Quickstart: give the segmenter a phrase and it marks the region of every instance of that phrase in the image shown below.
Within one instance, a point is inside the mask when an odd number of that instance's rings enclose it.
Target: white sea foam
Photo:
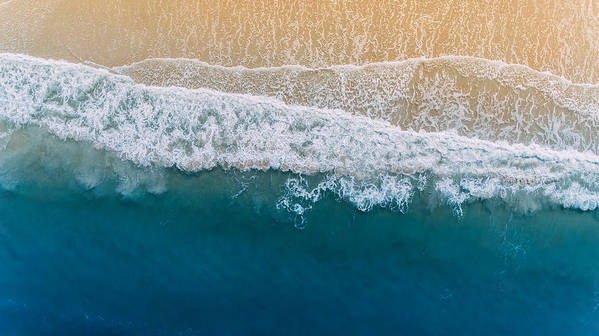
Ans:
[[[85,66],[15,55],[0,55],[0,118],[13,129],[24,126],[38,126],[61,138],[90,143],[99,148],[115,152],[123,158],[145,167],[175,167],[184,171],[195,172],[219,167],[243,170],[270,169],[306,174],[322,173],[324,177],[315,188],[300,180],[287,182],[280,206],[300,214],[324,192],[333,192],[366,211],[375,206],[389,206],[403,210],[416,190],[431,190],[459,212],[464,202],[482,199],[502,199],[527,211],[548,204],[584,210],[595,210],[599,202],[599,156],[592,153],[551,149],[541,145],[486,141],[459,135],[451,131],[427,132],[405,131],[385,121],[350,114],[344,111],[288,105],[273,99],[199,89],[153,87],[136,84],[130,78]]]
[[[271,96],[287,103],[341,110],[387,121],[402,128],[432,132],[455,130],[458,134],[488,140],[502,140],[514,143],[537,143],[560,149],[589,150],[599,154],[599,140],[596,135],[599,124],[599,85],[575,84],[563,78],[547,73],[542,73],[525,66],[471,57],[446,56],[432,59],[422,58],[357,66],[346,65],[314,69],[295,66],[250,69],[238,66],[229,68],[211,65],[195,60],[167,59],[153,59],[113,69],[117,72],[128,75],[136,81],[147,85],[176,86],[191,88],[209,88],[226,92]]]

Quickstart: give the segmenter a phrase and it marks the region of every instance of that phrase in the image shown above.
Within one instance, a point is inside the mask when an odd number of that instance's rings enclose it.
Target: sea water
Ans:
[[[194,1],[138,0],[92,1],[0,0],[0,335],[272,335],[599,335],[599,52],[599,8],[593,0],[484,2],[478,1]]]
[[[505,334],[591,334],[597,331],[597,268],[599,229],[595,213],[546,208],[534,214],[516,214],[500,202],[489,200],[467,205],[459,218],[449,208],[433,208],[424,193],[417,194],[405,215],[385,208],[363,212],[328,192],[299,223],[294,215],[276,207],[281,186],[290,174],[271,172],[244,173],[219,170],[190,175],[171,170],[161,173],[169,190],[158,194],[116,192],[124,178],[108,180],[89,190],[69,178],[70,167],[29,162],[29,178],[1,194],[2,203],[2,332],[9,335],[102,334],[160,335],[165,334],[312,333]],[[46,154],[55,158],[60,144],[51,142]],[[146,174],[131,165],[125,165],[131,176]],[[102,159],[105,155],[91,150],[86,159]]]
[[[596,217],[591,213],[546,209],[534,215],[513,215],[509,209],[487,201],[468,206],[460,219],[447,209],[431,210],[424,200],[415,201],[405,216],[383,208],[364,213],[330,195],[313,208],[303,229],[294,228],[288,215],[272,207],[282,174],[273,172],[247,176],[218,170],[189,177],[173,171],[169,179],[183,187],[155,196],[128,197],[84,191],[65,195],[37,186],[23,186],[23,193],[2,192],[2,229],[0,330],[4,335],[141,335],[262,334],[424,334],[428,335],[471,334],[591,335],[597,332],[599,233]],[[247,189],[236,182],[249,179]]]
[[[91,335],[302,334],[561,334],[588,335],[599,331],[599,222],[596,211],[599,189],[595,138],[581,133],[569,143],[546,136],[543,144],[503,140],[488,126],[489,141],[446,131],[405,131],[384,120],[338,110],[284,104],[271,98],[203,89],[144,86],[114,71],[20,55],[0,55],[1,83],[2,151],[0,155],[1,214],[0,331],[7,335],[87,334]]]

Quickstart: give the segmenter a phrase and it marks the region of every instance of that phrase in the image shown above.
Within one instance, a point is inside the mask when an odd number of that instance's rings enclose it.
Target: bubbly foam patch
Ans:
[[[317,201],[320,191],[335,193],[366,211],[375,206],[393,206],[402,210],[414,191],[429,189],[458,211],[464,202],[483,199],[500,199],[533,210],[539,205],[552,204],[584,210],[594,210],[599,202],[599,157],[591,153],[553,150],[543,146],[493,142],[461,136],[453,132],[425,132],[405,131],[385,121],[350,114],[344,111],[287,105],[274,99],[218,92],[214,90],[154,87],[136,84],[129,78],[85,66],[4,54],[0,58],[0,118],[13,129],[25,126],[37,126],[61,138],[84,142],[112,152],[143,167],[176,167],[182,171],[196,172],[219,167],[244,171],[273,169],[307,175],[329,176],[315,187],[299,182],[286,185],[288,192],[279,205],[299,213],[303,212],[301,202]]]
[[[238,67],[229,68],[209,65],[198,61],[173,59],[153,59],[113,69],[143,84],[192,88],[210,88],[220,91],[271,96],[288,103],[332,109],[340,109],[352,113],[385,120],[404,129],[432,132],[455,130],[461,135],[488,140],[504,140],[512,143],[541,144],[557,149],[589,150],[599,154],[599,140],[596,135],[599,124],[599,86],[574,84],[562,78],[521,66],[467,57],[450,56],[436,59],[414,59],[402,62],[372,64],[364,66],[338,66],[316,69],[293,66],[253,69]]]

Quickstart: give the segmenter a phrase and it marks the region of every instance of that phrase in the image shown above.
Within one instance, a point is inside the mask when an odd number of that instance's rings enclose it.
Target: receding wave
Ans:
[[[15,55],[5,54],[0,56],[0,116],[4,127],[3,135],[6,147],[18,152],[19,146],[47,140],[45,132],[66,140],[104,150],[143,167],[174,167],[187,172],[199,172],[219,167],[244,171],[277,170],[294,174],[284,184],[284,194],[277,205],[300,215],[325,192],[333,192],[365,211],[377,205],[405,209],[414,193],[429,190],[459,212],[464,202],[483,199],[499,199],[527,210],[533,210],[546,204],[586,210],[595,210],[599,201],[599,157],[591,152],[561,151],[538,145],[488,141],[459,135],[452,131],[422,132],[402,129],[388,122],[337,110],[285,104],[275,99],[200,89],[148,86],[135,83],[131,78],[86,66]],[[42,135],[22,136],[32,127],[41,130]],[[36,157],[52,161],[42,151]],[[4,160],[11,160],[13,156],[6,153]],[[311,175],[317,180],[305,179]]]
[[[342,110],[388,121],[403,128],[431,132],[455,130],[461,135],[488,140],[504,140],[512,143],[541,144],[557,149],[572,149],[599,153],[599,139],[595,136],[599,124],[599,86],[574,84],[562,78],[546,73],[540,73],[527,67],[467,57],[451,57],[432,59],[414,59],[402,62],[373,64],[364,66],[339,66],[317,69],[311,69],[297,66],[251,69],[240,67],[229,68],[209,65],[195,60],[165,59],[153,59],[113,69],[147,85],[176,86],[191,88],[208,88],[228,92],[272,96],[287,103]]]

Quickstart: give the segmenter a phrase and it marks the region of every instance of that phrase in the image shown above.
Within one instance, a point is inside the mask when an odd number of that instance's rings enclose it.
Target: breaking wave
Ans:
[[[271,96],[287,103],[342,110],[356,114],[385,120],[404,129],[423,130],[429,132],[454,130],[461,135],[488,140],[502,140],[514,143],[537,143],[560,149],[590,150],[599,153],[599,142],[595,134],[599,124],[599,85],[574,84],[563,78],[547,73],[542,73],[521,65],[510,65],[502,62],[470,57],[447,56],[433,59],[420,58],[401,62],[380,63],[363,66],[338,66],[316,69],[294,66],[252,69],[241,67],[214,66],[195,60],[167,59],[152,59],[126,66],[114,68],[115,72],[129,76],[138,82],[149,85],[209,88],[227,92]]]
[[[172,167],[191,175],[216,168],[251,173],[271,170],[287,174],[277,206],[302,216],[325,193],[333,193],[365,212],[377,206],[405,211],[416,193],[452,206],[459,214],[464,203],[479,200],[498,200],[524,211],[534,211],[546,205],[593,211],[599,203],[599,158],[592,131],[596,126],[596,110],[581,99],[597,100],[596,87],[571,84],[565,80],[519,68],[489,63],[496,75],[477,74],[474,67],[460,67],[471,60],[459,59],[448,68],[442,66],[451,60],[422,61],[352,68],[343,67],[319,70],[292,68],[250,70],[214,68],[207,69],[217,74],[237,87],[244,83],[260,83],[265,76],[290,87],[306,85],[307,89],[285,99],[288,103],[254,94],[278,96],[276,86],[269,92],[266,79],[263,89],[236,90],[254,95],[225,92],[234,90],[223,86],[216,89],[149,86],[137,83],[130,77],[88,66],[3,53],[0,57],[0,116],[4,149],[0,157],[3,185],[18,184],[18,161],[23,160],[49,166],[61,165],[66,179],[75,174],[84,188],[94,188],[105,175],[127,166],[120,180],[143,167],[151,174],[166,174],[163,169]],[[433,88],[441,83],[426,84],[429,78],[463,75],[470,70],[469,80],[487,83],[474,97],[484,96],[484,90],[497,89],[494,97],[518,101],[521,91],[544,101],[542,110],[517,114],[503,124],[490,122],[485,116],[508,113],[483,104],[472,109],[474,124],[465,123],[441,107],[453,95],[443,96],[430,89],[430,97],[408,98],[407,103],[429,104],[447,119],[438,121],[425,112],[426,126],[414,127],[400,120],[419,120],[400,100],[388,98],[403,95],[386,92],[386,87],[413,90],[419,81]],[[341,78],[363,77],[375,79],[369,85],[358,83],[345,96],[333,89]],[[571,122],[566,135],[538,123],[543,120]],[[162,180],[154,176],[146,179],[149,192],[160,193],[168,190],[169,184],[155,186]],[[511,136],[509,130],[516,128],[546,130],[528,138]],[[382,115],[371,115],[369,106],[381,106]],[[56,152],[65,151],[60,155],[47,155],[50,147]],[[398,85],[385,84],[382,73],[388,73],[387,82]],[[517,78],[520,85],[506,89]],[[131,75],[132,70],[120,68],[120,72]],[[26,146],[28,154],[19,155]]]

